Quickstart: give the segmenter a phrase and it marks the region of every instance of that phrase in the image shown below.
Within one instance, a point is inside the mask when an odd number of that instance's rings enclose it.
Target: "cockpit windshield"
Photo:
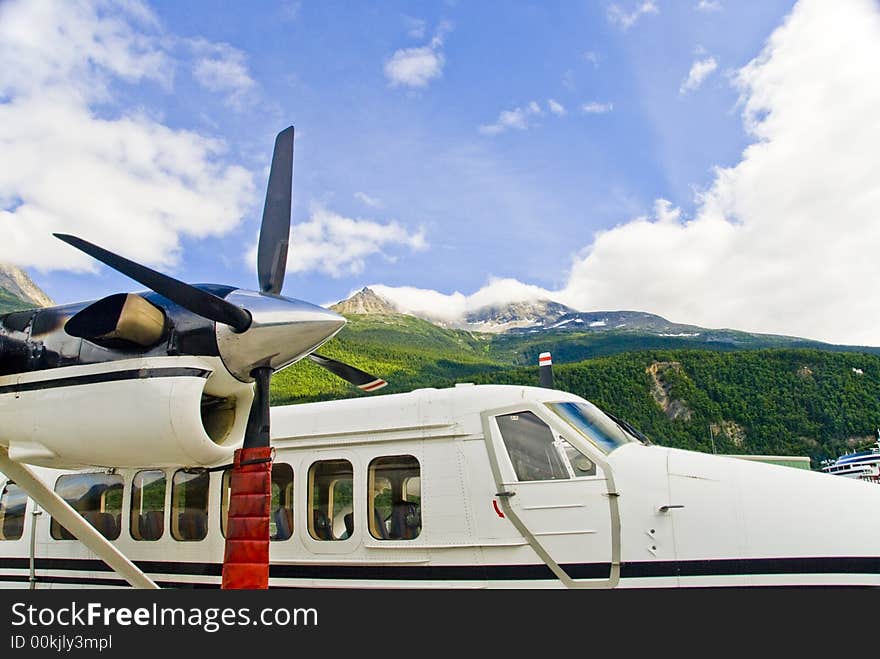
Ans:
[[[623,445],[632,442],[639,442],[636,438],[628,433],[617,423],[594,405],[588,402],[555,402],[546,403],[547,407],[564,420],[599,449],[608,454]]]

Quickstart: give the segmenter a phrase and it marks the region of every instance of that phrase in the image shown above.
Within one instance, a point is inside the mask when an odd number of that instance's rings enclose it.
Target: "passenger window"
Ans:
[[[309,470],[309,534],[317,540],[335,541],[348,539],[354,533],[353,494],[353,471],[351,463],[347,459],[315,462]]]
[[[418,460],[411,455],[375,458],[370,464],[368,483],[369,526],[371,535],[379,540],[405,540],[417,538],[421,531],[421,504],[420,467]]]
[[[532,412],[525,411],[517,413],[497,416],[496,420],[518,481],[536,481],[562,479],[567,479],[569,475],[554,444],[554,436],[549,426]]]
[[[174,538],[181,541],[196,541],[204,539],[207,535],[208,521],[208,500],[210,477],[209,472],[188,472],[180,469],[173,475],[171,501],[172,508],[171,521],[171,531]]]
[[[0,540],[17,540],[22,537],[24,528],[27,496],[21,488],[10,481],[4,487],[0,496]]]
[[[293,528],[293,482],[294,476],[292,467],[288,464],[282,463],[276,463],[272,465],[271,488],[271,501],[269,527],[271,540],[287,540],[292,536]],[[221,497],[221,531],[225,538],[227,532],[229,499],[231,490],[231,471],[224,471],[222,482]]]
[[[163,470],[147,470],[138,472],[133,477],[132,486],[130,516],[130,532],[133,539],[140,541],[154,541],[160,539],[164,532],[164,510],[166,486],[166,477]]]
[[[294,474],[291,466],[283,463],[273,464],[272,471],[270,522],[270,540],[288,540],[293,534],[293,494]]]
[[[87,521],[107,539],[114,540],[119,537],[120,531],[123,485],[123,479],[121,475],[100,473],[86,473],[59,476],[54,490]],[[75,539],[75,536],[53,518],[50,525],[50,534],[55,539]]]

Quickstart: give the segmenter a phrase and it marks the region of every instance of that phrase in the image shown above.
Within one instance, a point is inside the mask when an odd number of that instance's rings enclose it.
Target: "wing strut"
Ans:
[[[133,587],[144,589],[158,589],[157,584],[148,577],[130,560],[102,535],[62,498],[49,488],[26,466],[10,459],[7,447],[0,447],[0,469],[46,511],[73,534],[87,547]]]

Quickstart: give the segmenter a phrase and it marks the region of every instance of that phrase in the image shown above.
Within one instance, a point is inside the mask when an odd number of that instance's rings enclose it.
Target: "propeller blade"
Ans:
[[[361,370],[339,361],[314,353],[307,355],[315,363],[348,382],[355,385],[363,391],[370,393],[382,388],[388,384],[387,382]]]
[[[73,235],[54,233],[56,237],[131,278],[190,311],[208,319],[228,325],[240,332],[245,330],[250,326],[251,318],[247,311],[230,303],[219,297],[124,258]]]
[[[278,134],[275,144],[269,178],[258,245],[258,277],[261,292],[279,295],[282,288],[286,268],[290,233],[291,213],[294,127],[290,126]]]

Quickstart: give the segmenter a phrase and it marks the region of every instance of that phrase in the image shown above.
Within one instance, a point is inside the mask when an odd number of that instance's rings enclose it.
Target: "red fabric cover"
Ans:
[[[222,589],[267,589],[269,566],[269,521],[271,498],[271,483],[272,451],[271,447],[236,449],[232,472],[222,582]],[[253,464],[241,464],[260,460],[266,461]]]

